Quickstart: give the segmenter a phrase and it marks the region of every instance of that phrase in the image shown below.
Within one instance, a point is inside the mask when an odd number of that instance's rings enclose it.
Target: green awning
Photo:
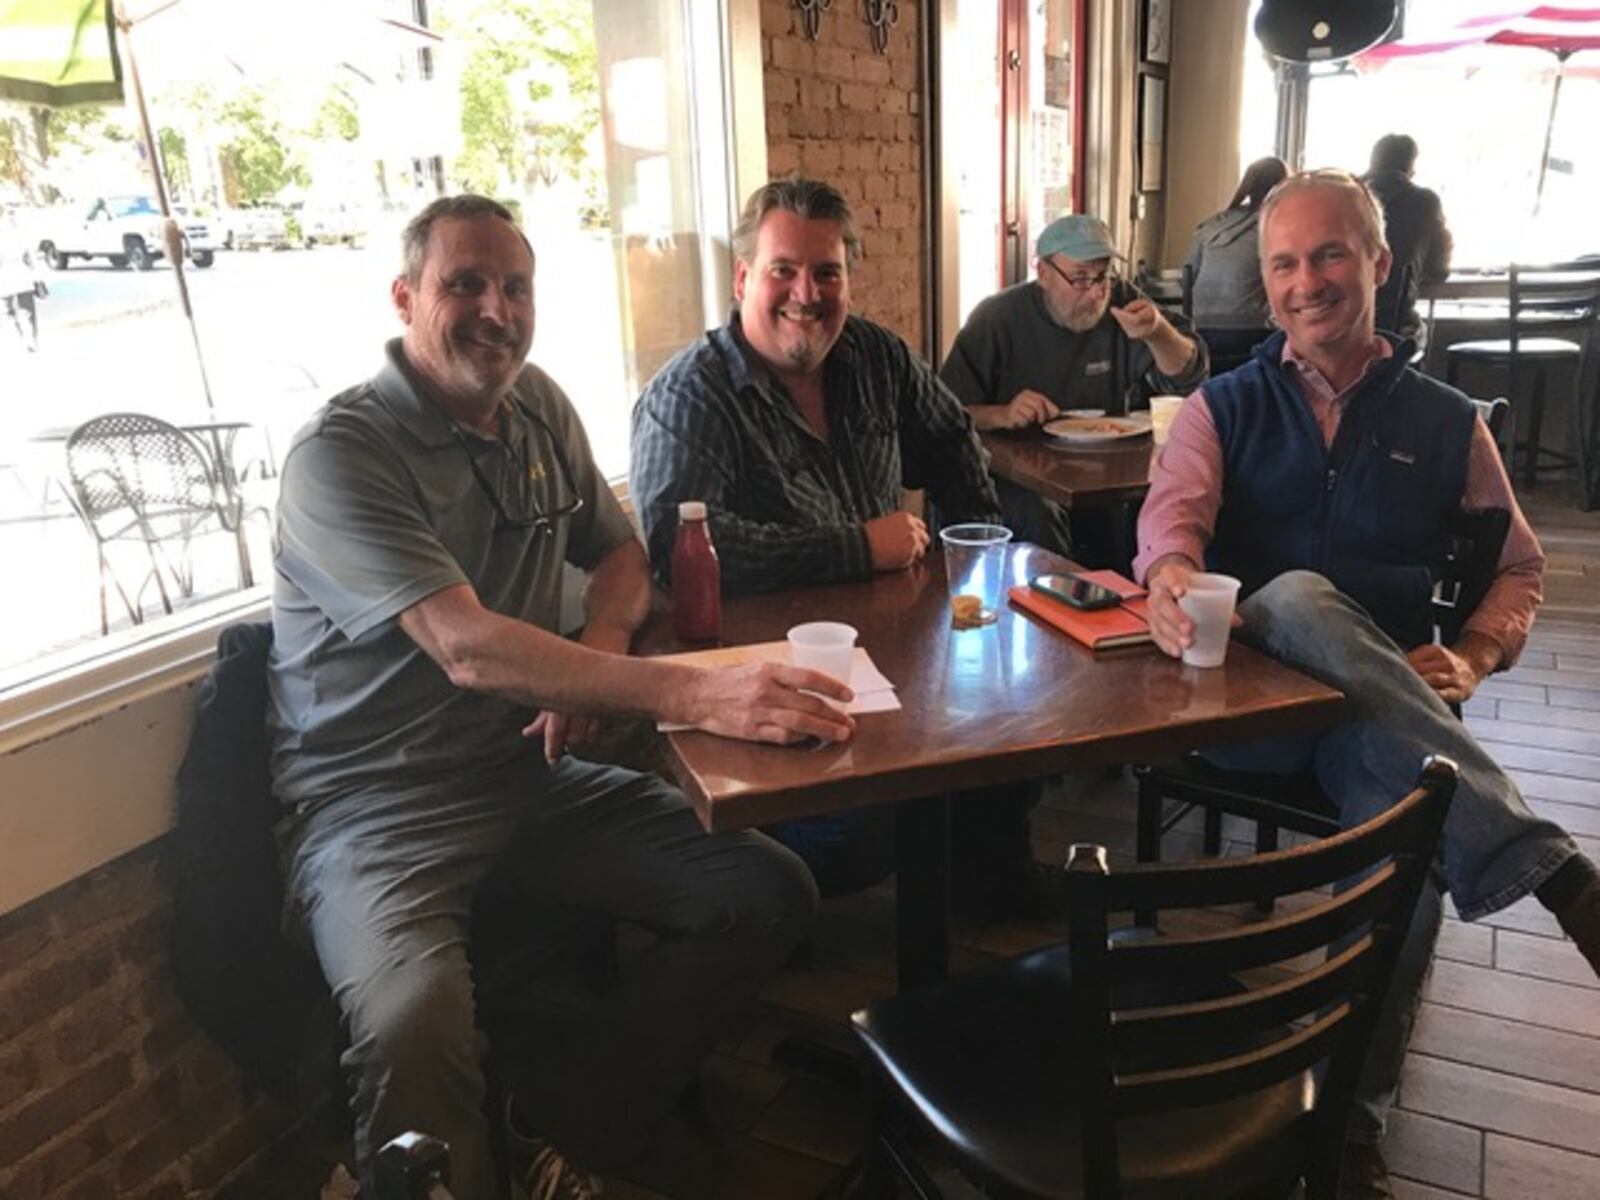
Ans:
[[[51,107],[88,103],[118,102],[124,98],[112,11],[112,0],[0,0],[0,98]]]

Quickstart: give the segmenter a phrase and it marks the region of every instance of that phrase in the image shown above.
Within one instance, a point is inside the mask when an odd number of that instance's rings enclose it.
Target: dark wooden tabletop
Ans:
[[[994,475],[1026,487],[1068,509],[1111,505],[1141,499],[1148,490],[1153,439],[1148,434],[1091,445],[1073,444],[1054,438],[1037,428],[1023,431],[985,431],[979,437],[991,457],[990,468]]]
[[[1151,646],[1095,654],[1056,630],[1007,604],[991,627],[952,630],[942,558],[935,554],[911,569],[853,583],[726,599],[723,642],[732,645],[781,640],[789,626],[812,619],[835,619],[857,627],[861,644],[898,691],[901,711],[861,716],[854,739],[842,745],[785,747],[744,743],[694,731],[667,735],[669,765],[708,830],[729,830],[873,803],[904,800],[986,784],[1032,779],[1073,767],[1142,760],[1197,746],[1329,725],[1339,716],[1340,694],[1235,642],[1222,669],[1185,667]],[[1072,565],[1036,547],[1018,545],[1009,551],[1008,568],[1014,582]],[[658,612],[641,633],[641,654],[690,649],[677,641],[664,612]]]

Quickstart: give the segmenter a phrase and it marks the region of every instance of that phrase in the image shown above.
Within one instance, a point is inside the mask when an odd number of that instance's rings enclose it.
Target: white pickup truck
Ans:
[[[165,255],[161,215],[154,199],[146,195],[97,197],[89,204],[80,222],[53,227],[37,242],[41,256],[56,270],[66,270],[72,258],[105,257],[118,269],[131,265],[145,271]],[[195,267],[209,267],[214,260],[216,247],[207,221],[175,206],[173,212],[180,228],[185,254]]]

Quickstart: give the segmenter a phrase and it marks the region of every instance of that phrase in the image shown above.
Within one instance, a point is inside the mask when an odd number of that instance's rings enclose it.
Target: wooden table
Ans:
[[[1094,654],[1046,624],[1006,604],[991,627],[953,631],[942,559],[935,555],[916,567],[862,582],[727,599],[724,610],[724,640],[728,645],[778,640],[797,622],[827,618],[854,624],[862,645],[899,692],[901,711],[861,716],[854,739],[844,745],[785,747],[744,743],[693,731],[667,735],[669,766],[708,831],[732,830],[877,803],[896,802],[899,974],[902,988],[943,977],[948,962],[948,845],[945,794],[977,786],[1036,779],[1065,769],[1140,760],[1209,744],[1321,727],[1335,722],[1342,700],[1340,693],[1235,643],[1222,670],[1187,668],[1151,646]],[[1036,547],[1018,545],[1009,552],[1008,569],[1014,581],[1072,565]],[[660,613],[642,631],[642,654],[684,649]]]
[[[1149,434],[1098,444],[1069,444],[1036,428],[1022,431],[985,431],[978,435],[989,456],[991,473],[1027,488],[1067,509],[1109,506],[1142,499],[1148,490],[1153,444]]]

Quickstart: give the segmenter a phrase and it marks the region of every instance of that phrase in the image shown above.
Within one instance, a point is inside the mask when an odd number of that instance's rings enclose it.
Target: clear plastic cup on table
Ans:
[[[1000,525],[972,523],[949,526],[940,531],[950,592],[953,624],[956,628],[969,628],[994,622],[1006,591],[1007,545],[1012,538],[1012,531]]]
[[[1221,666],[1225,659],[1240,582],[1237,578],[1215,573],[1197,572],[1189,577],[1183,594],[1178,600],[1179,606],[1195,625],[1192,644],[1182,652],[1182,661],[1188,665],[1207,668]]]

